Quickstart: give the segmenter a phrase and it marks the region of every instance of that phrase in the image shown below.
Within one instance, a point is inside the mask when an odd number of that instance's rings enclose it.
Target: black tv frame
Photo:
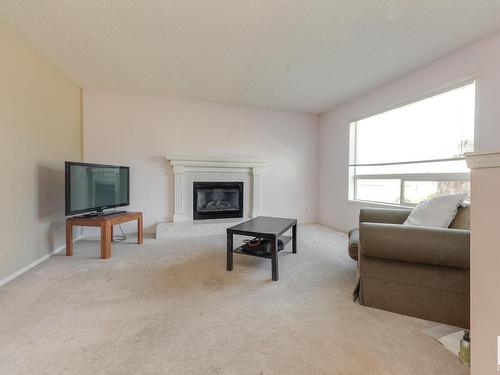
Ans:
[[[65,215],[68,216],[84,213],[96,212],[97,215],[102,215],[104,210],[107,209],[126,206],[130,206],[130,167],[126,166],[111,165],[90,163],[80,162],[72,162],[66,161],[65,164]],[[70,211],[70,196],[71,192],[70,173],[70,166],[80,166],[110,168],[114,168],[127,169],[127,187],[128,185],[127,194],[127,201],[124,203],[95,207],[86,209],[82,209]]]

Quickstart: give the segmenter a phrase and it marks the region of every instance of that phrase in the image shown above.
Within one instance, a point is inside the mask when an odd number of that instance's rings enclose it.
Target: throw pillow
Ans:
[[[448,228],[455,216],[458,208],[462,203],[466,196],[465,192],[462,194],[449,194],[439,195],[427,200],[422,201],[415,207],[406,220],[403,225],[423,226],[434,227]]]

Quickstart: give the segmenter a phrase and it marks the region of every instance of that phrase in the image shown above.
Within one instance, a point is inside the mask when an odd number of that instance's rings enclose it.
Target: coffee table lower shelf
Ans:
[[[233,253],[235,253],[252,256],[261,258],[272,259],[272,258],[271,254],[255,254],[244,250],[243,246],[233,249]],[[279,250],[279,252],[283,250],[286,246],[292,239],[292,236],[286,236],[284,235],[279,237],[279,240],[283,241],[283,249]]]

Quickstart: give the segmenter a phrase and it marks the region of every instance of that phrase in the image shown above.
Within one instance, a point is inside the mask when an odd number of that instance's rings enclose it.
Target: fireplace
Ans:
[[[225,218],[239,218],[243,217],[243,182],[193,182],[193,220]]]

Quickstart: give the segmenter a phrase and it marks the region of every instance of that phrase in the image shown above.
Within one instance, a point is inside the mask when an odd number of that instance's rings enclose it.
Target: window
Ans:
[[[475,82],[472,81],[442,93],[435,95],[368,117],[350,123],[350,162],[349,166],[350,180],[349,199],[409,206],[414,205],[422,200],[441,193],[470,192],[469,173],[464,158],[464,153],[473,150],[474,138],[475,96]]]

